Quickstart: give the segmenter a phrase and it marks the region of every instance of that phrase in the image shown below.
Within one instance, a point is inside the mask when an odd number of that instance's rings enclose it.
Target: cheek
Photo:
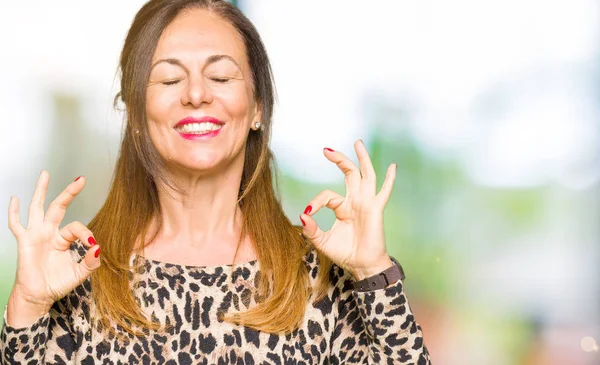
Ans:
[[[149,121],[158,124],[166,123],[169,119],[169,110],[171,110],[173,104],[179,101],[178,93],[174,90],[156,90],[148,89],[146,96],[146,110]]]
[[[221,103],[231,117],[238,122],[245,121],[250,117],[249,113],[250,109],[250,99],[244,87],[238,87],[227,89],[215,90],[214,96],[219,99]]]

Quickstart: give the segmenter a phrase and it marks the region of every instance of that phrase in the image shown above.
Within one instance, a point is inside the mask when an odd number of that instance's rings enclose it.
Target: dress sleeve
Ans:
[[[338,267],[340,279],[334,291],[335,301],[338,312],[331,343],[331,364],[408,364],[431,365],[429,354],[424,342],[421,328],[414,318],[403,289],[403,282],[399,281],[386,288],[365,292],[355,291],[352,285],[353,278]]]
[[[81,345],[82,341],[81,334],[74,331],[71,317],[72,303],[77,303],[82,289],[86,289],[86,283],[80,285],[80,291],[76,289],[61,299],[55,302],[48,313],[43,316],[30,326],[21,328],[14,328],[8,323],[6,313],[7,305],[4,309],[4,319],[0,333],[0,365],[17,364],[44,364],[48,363],[71,364],[75,361],[73,355]],[[72,243],[70,250],[72,259],[77,262],[81,261],[86,252],[82,243],[78,240]]]
[[[51,310],[28,327],[14,328],[6,321],[6,306],[4,313],[4,321],[0,335],[0,361],[1,365],[16,364],[44,364],[48,362],[65,363],[72,363],[68,355],[73,353],[75,342],[71,330],[71,326],[68,320],[69,316],[67,307],[64,299],[55,302]],[[53,355],[51,360],[47,358],[50,349],[60,351],[51,351]]]

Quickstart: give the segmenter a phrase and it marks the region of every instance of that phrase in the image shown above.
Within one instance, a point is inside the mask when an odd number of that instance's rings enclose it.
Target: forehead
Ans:
[[[159,40],[152,61],[168,57],[178,58],[184,61],[200,61],[214,54],[223,54],[231,56],[241,65],[246,63],[245,47],[239,34],[233,25],[214,14],[201,9],[192,9],[180,13],[164,30]]]

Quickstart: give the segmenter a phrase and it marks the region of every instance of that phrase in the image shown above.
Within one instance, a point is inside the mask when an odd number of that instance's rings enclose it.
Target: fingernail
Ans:
[[[334,152],[334,150],[330,148],[327,147],[325,148],[324,149],[330,152]]]
[[[79,176],[74,180],[75,182],[79,180],[82,176]]]
[[[312,207],[313,206],[309,205],[305,208],[304,213],[304,214],[308,214],[306,215],[310,214],[311,210],[312,212]]]
[[[303,220],[301,216],[300,219],[302,223],[303,226],[307,225],[306,224],[304,220]]]
[[[94,255],[95,258],[98,258],[100,254],[100,247],[98,247],[98,248]]]
[[[96,241],[94,238],[95,237],[90,236],[87,240],[89,244],[93,245],[92,246],[98,243]]]

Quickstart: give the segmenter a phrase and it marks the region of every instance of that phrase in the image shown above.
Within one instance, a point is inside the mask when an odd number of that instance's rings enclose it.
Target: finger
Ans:
[[[66,225],[59,230],[59,236],[57,240],[57,247],[56,248],[63,251],[69,248],[72,242],[78,239],[88,247],[91,247],[97,244],[92,232],[84,225],[81,222],[75,221]]]
[[[25,231],[25,229],[21,223],[19,213],[19,201],[17,197],[11,197],[10,201],[9,206],[8,218],[9,228],[16,238],[19,238]]]
[[[339,169],[343,172],[345,176],[346,190],[346,195],[352,194],[356,193],[360,185],[360,171],[356,165],[346,156],[342,153],[325,147],[324,152],[325,157],[332,162],[336,163]]]
[[[329,190],[322,191],[310,201],[305,210],[304,214],[312,216],[322,208],[326,207],[335,211],[344,201],[345,197],[333,191]]]
[[[354,145],[357,155],[360,167],[360,171],[362,176],[363,183],[368,184],[370,191],[373,195],[375,194],[376,184],[376,175],[369,155],[365,145],[362,140],[358,140]]]
[[[391,195],[393,185],[395,180],[396,174],[397,164],[391,164],[387,170],[385,179],[381,189],[377,197],[384,206],[388,201]]]
[[[78,263],[74,263],[73,269],[78,282],[77,285],[82,284],[96,269],[100,267],[101,263],[100,254],[100,246],[96,246],[89,249],[83,259]]]
[[[29,209],[28,227],[35,223],[42,223],[44,216],[44,205],[46,194],[47,189],[49,181],[49,174],[46,170],[42,170],[37,182],[36,186]]]
[[[49,223],[53,224],[57,226],[61,223],[64,218],[67,209],[70,204],[73,200],[83,189],[85,185],[85,179],[82,177],[78,177],[75,181],[68,185],[50,205],[46,213],[45,217],[45,221]]]
[[[307,214],[301,214],[300,217],[303,227],[303,234],[317,249],[321,248],[324,241],[324,237],[325,233],[319,228],[316,222],[312,217]]]

